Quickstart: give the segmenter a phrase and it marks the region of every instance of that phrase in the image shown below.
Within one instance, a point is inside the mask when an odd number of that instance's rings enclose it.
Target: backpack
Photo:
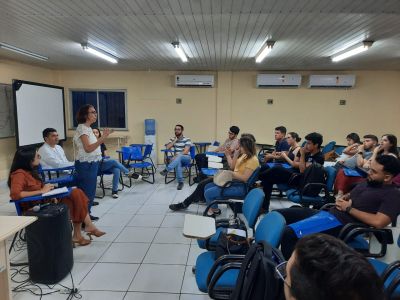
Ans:
[[[306,186],[311,183],[326,184],[327,178],[327,174],[323,166],[317,163],[313,163],[306,168],[302,174],[294,174],[290,180],[289,185],[294,184],[298,187],[295,188],[302,192],[304,196],[314,197],[318,196],[323,186],[319,185],[311,186]]]
[[[274,248],[270,245],[264,242],[261,242],[252,244],[245,257],[242,263],[234,291],[230,296],[230,300],[284,300],[283,281],[277,277],[275,267],[281,262],[285,261],[280,251]]]

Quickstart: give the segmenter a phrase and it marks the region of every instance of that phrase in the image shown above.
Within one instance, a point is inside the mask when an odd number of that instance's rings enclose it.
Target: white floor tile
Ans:
[[[110,243],[108,242],[92,242],[92,243],[86,246],[77,246],[77,247],[73,249],[74,261],[75,262],[97,262],[102,255],[110,245]]]
[[[149,205],[145,204],[147,205],[143,205],[141,209],[136,213],[138,214],[153,215],[163,215],[167,212],[168,208],[168,205]]]
[[[192,266],[186,266],[183,283],[181,291],[181,293],[198,294],[203,294],[198,288],[196,283],[195,274],[193,274],[192,270]]]
[[[168,227],[179,228],[183,228],[185,216],[181,214],[177,214],[173,215],[167,215],[163,221],[161,225],[161,227]]]
[[[121,292],[103,291],[81,291],[80,293],[82,296],[82,300],[123,300],[124,298],[125,292]],[[43,299],[47,300],[47,298]]]
[[[183,236],[182,230],[184,229],[180,228],[160,228],[156,235],[155,240],[154,238],[154,243],[169,243],[186,244],[190,244],[190,239],[187,238]]]
[[[188,259],[187,264],[188,265],[192,266],[195,265],[197,258],[200,254],[208,250],[204,249],[203,249],[199,247],[196,240],[193,241],[196,241],[195,244],[192,244],[190,250]]]
[[[128,263],[141,263],[147,252],[151,244],[145,243],[113,243],[107,250],[103,255],[100,260],[100,262]]]
[[[120,234],[116,240],[114,241],[117,242],[138,242],[151,243],[158,229],[159,228],[139,227],[126,227]]]
[[[87,274],[88,274],[95,264],[96,263],[84,263],[74,262],[74,264],[71,272],[75,286],[79,286],[80,283]],[[59,283],[71,288],[72,286],[72,282],[70,274],[69,274]]]
[[[133,216],[129,214],[114,214],[108,213],[106,214],[100,218],[100,220],[96,222],[96,225],[100,227],[103,226],[124,226],[130,221]]]
[[[164,215],[135,215],[131,221],[129,222],[127,226],[140,227],[160,227],[160,226],[164,219]]]
[[[102,263],[97,263],[88,275],[85,277],[80,286],[81,290],[97,290],[120,291],[126,291],[130,284],[138,269],[139,265],[137,264],[124,264]]]
[[[102,231],[106,232],[106,234],[100,237],[93,237],[94,241],[99,242],[111,242],[115,240],[124,227],[122,226],[101,226],[100,228],[100,225],[96,224],[99,228]]]
[[[183,278],[185,266],[177,265],[162,265],[142,264],[139,269],[130,287],[129,286],[129,291],[155,292],[166,293],[179,293],[181,286]]]
[[[141,207],[142,206],[138,204],[132,205],[123,203],[119,203],[112,207],[109,211],[109,213],[121,214],[125,214],[134,215]]]
[[[191,294],[184,294],[182,293],[180,297],[180,300],[207,300],[211,299],[208,295],[208,294],[197,295]]]
[[[128,292],[125,297],[124,300],[179,300],[179,294],[163,293],[152,293],[132,292]]]
[[[158,264],[169,264],[182,265],[186,265],[188,254],[189,249],[189,245],[177,244],[155,244],[153,243],[147,253],[143,263]]]

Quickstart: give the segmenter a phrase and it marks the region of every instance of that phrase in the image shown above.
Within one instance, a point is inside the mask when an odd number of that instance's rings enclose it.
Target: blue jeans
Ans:
[[[182,164],[185,165],[189,164],[191,160],[191,158],[189,155],[177,154],[172,161],[166,168],[168,172],[173,171],[171,170],[175,169],[178,182],[183,182],[183,175]]]
[[[75,161],[75,181],[78,188],[82,189],[85,193],[89,200],[88,206],[89,210],[89,214],[91,211],[91,207],[92,207],[96,192],[97,178],[99,162],[85,162]]]
[[[208,206],[212,201],[216,200],[225,199],[230,197],[234,197],[245,196],[246,192],[245,188],[243,184],[234,184],[231,186],[224,189],[224,196],[220,197],[222,188],[218,186],[213,183],[209,183],[205,186],[204,191],[204,196]],[[217,204],[210,206],[213,208],[218,208]]]
[[[112,172],[113,174],[112,187],[112,191],[118,191],[118,186],[120,177],[120,173],[128,174],[129,172],[130,171],[119,162],[113,159],[106,159],[100,164],[101,166],[100,172]]]

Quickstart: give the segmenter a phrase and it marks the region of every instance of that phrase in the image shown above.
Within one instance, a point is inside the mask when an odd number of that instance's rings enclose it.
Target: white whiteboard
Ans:
[[[30,82],[15,80],[13,82],[13,88],[16,107],[16,125],[17,147],[41,143],[43,142],[42,131],[46,128],[55,128],[59,135],[60,140],[65,140],[66,136],[64,105],[64,89],[61,87],[53,86]]]

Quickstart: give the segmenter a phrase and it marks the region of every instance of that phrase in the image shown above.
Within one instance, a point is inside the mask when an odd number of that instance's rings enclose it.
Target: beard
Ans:
[[[373,180],[369,178],[368,177],[367,182],[368,186],[373,187],[381,187],[383,185],[383,181]]]

